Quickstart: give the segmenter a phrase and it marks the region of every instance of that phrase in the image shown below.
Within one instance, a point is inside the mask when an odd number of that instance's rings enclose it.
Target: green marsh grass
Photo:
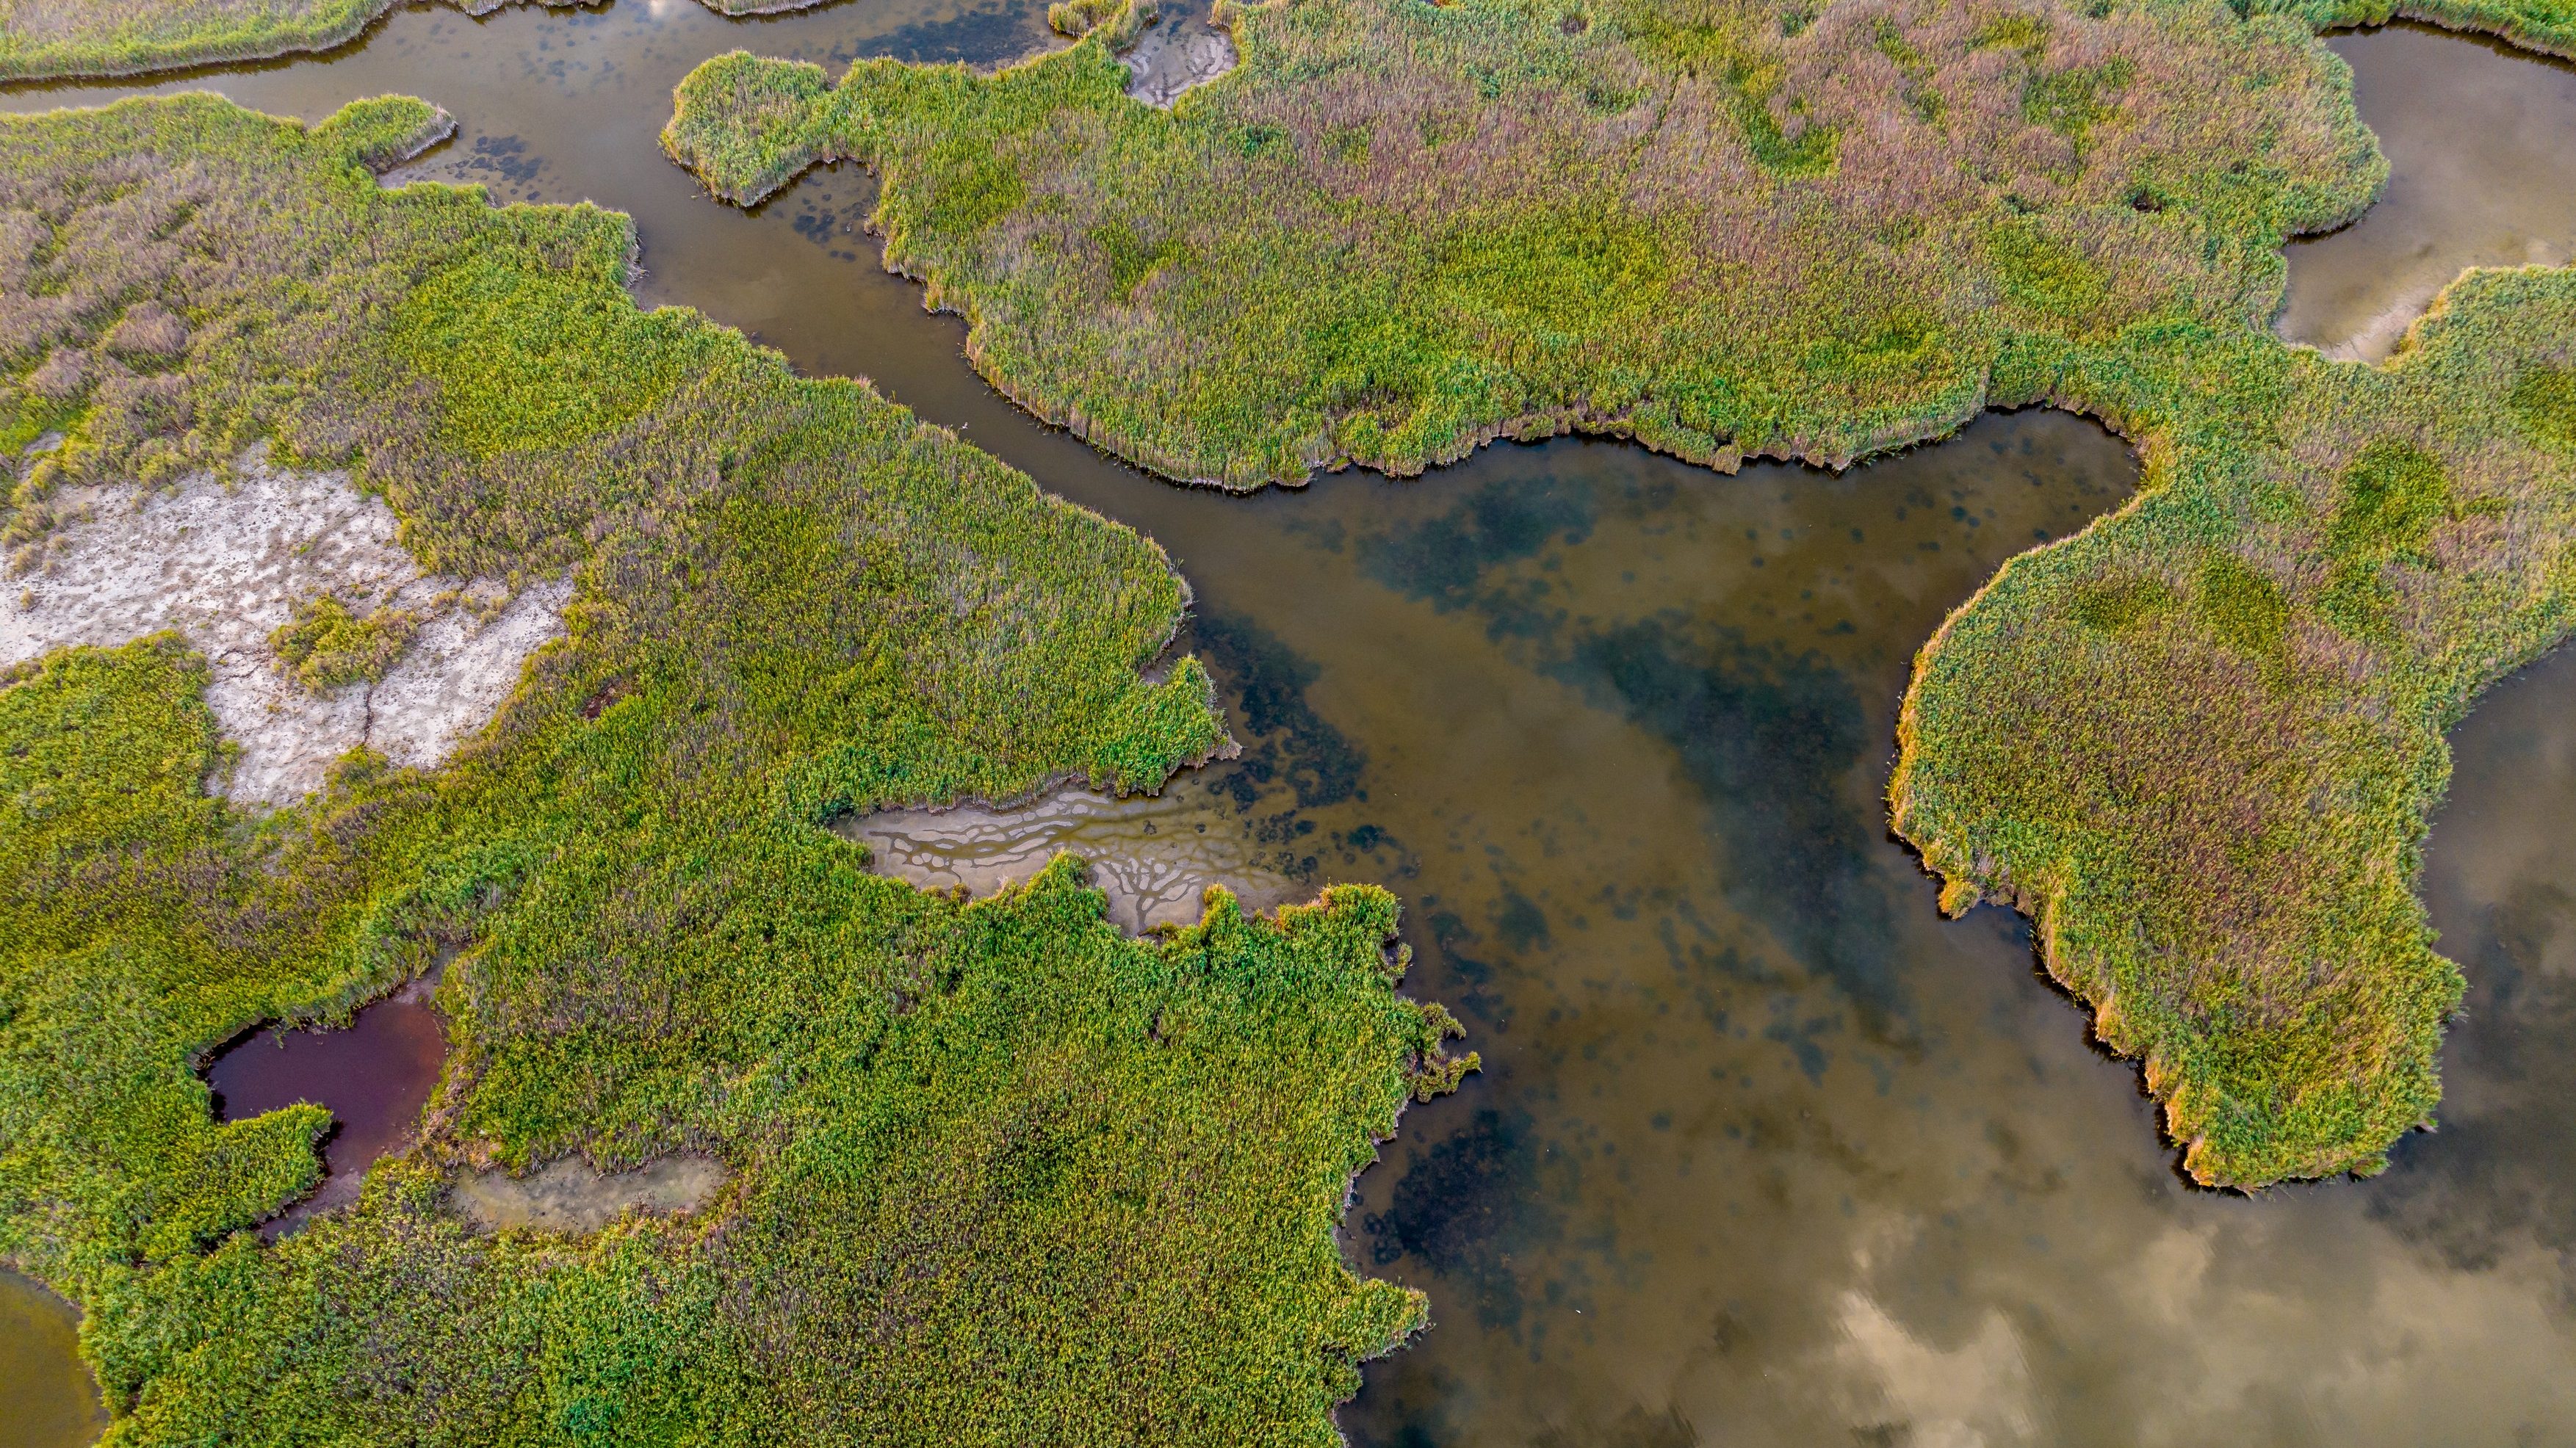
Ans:
[[[1719,467],[1767,454],[1836,465],[1950,431],[1983,407],[2037,401],[2047,384],[2021,360],[2035,349],[2141,327],[2260,324],[2279,304],[2281,238],[2348,220],[2375,195],[2385,168],[2351,108],[2347,75],[2296,20],[2179,3],[2114,8],[1838,4],[1790,35],[1771,10],[1722,0],[1573,6],[1553,0],[1300,0],[1226,10],[1242,64],[1166,112],[1134,103],[1108,47],[1088,42],[993,75],[870,59],[834,81],[817,67],[732,54],[708,61],[681,83],[664,147],[726,200],[753,203],[823,159],[855,158],[879,173],[885,259],[969,319],[969,357],[1004,392],[1122,456],[1174,477],[1248,489],[1354,463],[1408,475],[1504,436],[1613,432]],[[2212,92],[2262,96],[2262,126],[2210,113]]]
[[[491,207],[475,188],[381,188],[375,174],[444,126],[420,101],[367,100],[310,129],[196,95],[0,121],[0,405],[69,433],[15,481],[17,566],[42,569],[51,489],[150,487],[265,444],[281,466],[343,467],[390,502],[424,565],[509,580],[573,573],[567,636],[540,653],[489,733],[430,774],[354,751],[319,796],[266,816],[206,794],[221,761],[201,660],[173,635],[50,654],[0,688],[0,1255],[75,1300],[120,1446],[172,1443],[1188,1442],[1327,1445],[1357,1367],[1424,1322],[1420,1295],[1352,1276],[1333,1243],[1345,1189],[1409,1099],[1457,1084],[1447,1013],[1399,997],[1394,899],[1354,888],[1257,920],[1218,895],[1198,926],[1141,940],[1119,934],[1069,857],[1021,887],[971,903],[876,876],[829,820],[883,804],[1020,796],[1061,778],[1151,789],[1225,737],[1195,659],[1142,678],[1180,623],[1186,594],[1161,551],[849,381],[806,379],[729,329],[627,300],[631,224],[594,208]],[[443,963],[436,994],[453,1049],[416,1148],[376,1166],[357,1205],[271,1244],[248,1231],[315,1182],[319,1107],[218,1124],[196,1066],[261,1022],[328,1022]],[[722,1159],[730,1187],[696,1220],[631,1220],[586,1238],[473,1234],[442,1202],[455,1171],[581,1154],[609,1168],[684,1149]],[[315,604],[279,643],[336,671],[373,658],[366,622]],[[141,371],[107,338],[166,313],[185,346]]]

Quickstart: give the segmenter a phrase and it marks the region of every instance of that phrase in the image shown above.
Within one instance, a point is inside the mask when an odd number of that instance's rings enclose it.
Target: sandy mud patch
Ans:
[[[1250,910],[1262,911],[1309,897],[1314,891],[1262,863],[1269,855],[1257,823],[1226,807],[1224,797],[1197,790],[1114,799],[1071,786],[1009,809],[974,803],[946,809],[907,809],[844,817],[834,831],[869,848],[875,870],[926,888],[964,888],[978,897],[1036,874],[1059,852],[1072,852],[1090,863],[1093,883],[1108,895],[1110,921],[1131,933],[1198,921],[1207,887],[1223,884]]]
[[[1206,10],[1192,10],[1189,14],[1167,13],[1143,30],[1122,59],[1132,74],[1126,94],[1150,105],[1168,109],[1185,91],[1213,80],[1233,69],[1238,57],[1229,35],[1211,24]]]
[[[206,473],[136,503],[131,490],[84,489],[57,498],[58,525],[39,564],[0,590],[0,667],[71,645],[116,646],[162,630],[176,630],[211,662],[206,698],[224,735],[241,750],[222,791],[241,803],[288,804],[320,786],[332,761],[363,744],[402,766],[433,767],[488,721],[515,686],[526,658],[559,633],[569,582],[532,584],[513,597],[498,582],[427,576],[396,541],[397,519],[380,499],[359,495],[345,475],[273,469],[256,453],[237,465],[230,483]],[[395,609],[414,622],[409,640],[379,678],[316,690],[289,677],[269,642],[303,603],[334,598],[355,617]]]
[[[455,1184],[454,1203],[460,1213],[483,1230],[524,1229],[567,1234],[588,1233],[609,1225],[631,1210],[658,1215],[685,1215],[703,1208],[721,1188],[729,1175],[722,1163],[705,1156],[683,1155],[658,1160],[625,1172],[602,1174],[577,1155],[560,1159],[518,1179],[499,1169],[465,1175]]]

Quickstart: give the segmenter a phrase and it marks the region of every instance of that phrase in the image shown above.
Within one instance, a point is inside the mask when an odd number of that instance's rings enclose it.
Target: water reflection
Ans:
[[[1460,1095],[1415,1110],[1361,1188],[1346,1237],[1356,1265],[1428,1288],[1435,1329],[1368,1373],[1343,1423],[1359,1444],[2508,1444],[2576,1438],[2576,1345],[2563,1252],[2575,1162],[2546,1114],[2576,1043],[2557,995],[2565,947],[2537,853],[2484,856],[2454,841],[2502,694],[2461,734],[2462,793],[2431,849],[2436,916],[2475,980],[2443,1132],[2407,1142],[2385,1178],[2237,1198],[2192,1191],[2175,1178],[2132,1069],[2089,1051],[2082,1016],[2037,975],[2022,922],[1994,909],[1943,923],[1914,860],[1885,837],[1881,803],[1895,706],[1913,650],[2005,557],[2116,505],[2135,477],[2121,446],[2087,424],[2045,413],[1985,419],[1957,440],[1837,477],[1770,466],[1729,479],[1605,443],[1502,448],[1408,485],[1349,475],[1242,501],[1146,480],[1009,408],[964,366],[956,321],[923,314],[920,289],[882,272],[856,224],[871,200],[864,176],[822,172],[751,215],[705,202],[653,146],[672,82],[700,58],[737,45],[817,59],[897,43],[881,15],[844,5],[747,31],[686,5],[662,14],[620,3],[600,13],[399,14],[366,46],[329,61],[205,79],[251,104],[310,116],[387,88],[428,93],[466,126],[430,163],[542,200],[591,199],[638,215],[651,302],[685,302],[761,335],[808,371],[859,375],[1070,497],[1134,524],[1168,547],[1200,600],[1185,644],[1209,662],[1246,754],[1202,778],[1227,817],[1261,820],[1321,879],[1377,879],[1405,898],[1417,991],[1459,1010],[1488,1066]]]
[[[2408,25],[2334,37],[2330,45],[2353,66],[2359,113],[2378,135],[2393,169],[2385,195],[2360,220],[2338,233],[2293,244],[2289,251],[2289,293],[2278,329],[2290,340],[2314,343],[2336,356],[2374,360],[2387,356],[2436,294],[2466,267],[2567,263],[2576,247],[2576,65],[2514,53],[2494,42]]]
[[[2456,770],[2448,802],[2427,850],[2424,894],[2444,951],[2460,961],[2471,983],[2462,1020],[2449,1035],[2444,1058],[2446,1096],[2439,1135],[2412,1139],[2399,1149],[2401,1167],[2375,1204],[2390,1221],[2464,1270],[2484,1270],[2536,1249],[2559,1259],[2548,1279],[2565,1293],[2576,1240],[2576,1121],[2565,1109],[2576,1093],[2576,866],[2568,823],[2576,820],[2576,651],[2563,651],[2494,690],[2454,735]]]
[[[96,1439],[107,1421],[93,1380],[76,1353],[76,1313],[70,1305],[23,1276],[0,1269],[0,1405],[0,1444],[10,1448],[77,1448]]]

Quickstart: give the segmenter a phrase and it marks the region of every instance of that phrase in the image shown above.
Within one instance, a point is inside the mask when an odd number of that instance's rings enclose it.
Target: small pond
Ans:
[[[325,1179],[315,1193],[268,1229],[289,1230],[310,1213],[354,1200],[368,1165],[409,1143],[439,1075],[447,1049],[439,1016],[420,998],[398,997],[364,1008],[345,1030],[259,1031],[225,1049],[205,1072],[220,1121],[243,1120],[304,1101],[329,1108],[336,1124],[324,1144]]]

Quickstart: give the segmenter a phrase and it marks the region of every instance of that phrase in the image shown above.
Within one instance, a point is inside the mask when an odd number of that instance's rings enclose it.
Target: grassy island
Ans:
[[[319,795],[268,815],[208,795],[226,755],[202,696],[208,665],[173,634],[46,655],[0,686],[0,1254],[72,1298],[114,1421],[109,1443],[1209,1442],[1328,1445],[1356,1366],[1422,1322],[1420,1296],[1349,1273],[1332,1240],[1346,1185],[1409,1098],[1455,1084],[1447,1014],[1398,996],[1393,899],[1354,888],[1257,920],[1218,896],[1198,926],[1141,940],[1113,931],[1076,861],[973,903],[874,876],[827,822],[884,803],[1018,795],[1059,777],[1146,789],[1223,741],[1205,672],[1185,658],[1158,684],[1138,673],[1172,638],[1186,595],[1160,550],[847,381],[803,379],[729,329],[629,300],[630,223],[590,207],[490,207],[477,188],[381,188],[373,172],[444,131],[445,118],[416,100],[361,101],[311,129],[198,96],[0,121],[0,425],[14,478],[4,525],[18,578],[41,582],[66,509],[105,509],[266,446],[269,466],[343,470],[391,504],[424,565],[523,585],[570,572],[567,636],[539,652],[491,730],[435,772],[352,752]],[[259,1022],[329,1020],[431,971],[453,1048],[420,1145],[372,1173],[360,1202],[272,1245],[246,1230],[312,1186],[325,1113],[309,1105],[218,1125],[195,1064]],[[457,1171],[581,1155],[615,1168],[685,1150],[725,1164],[724,1192],[693,1219],[631,1219],[591,1235],[472,1231],[447,1197]],[[321,617],[307,663],[355,626]]]
[[[2053,349],[2176,324],[2252,328],[2278,304],[2283,236],[2348,220],[2373,198],[2385,168],[2351,107],[2347,70],[2290,17],[2240,18],[2223,4],[1783,6],[1631,0],[1300,0],[1228,11],[1242,63],[1165,114],[1127,99],[1122,68],[1096,40],[988,77],[957,68],[862,60],[835,84],[816,67],[731,54],[684,79],[664,145],[726,199],[755,202],[820,160],[850,156],[879,172],[885,258],[970,320],[969,357],[1000,390],[1120,455],[1177,478],[1257,488],[1349,463],[1412,474],[1497,437],[1607,431],[1722,468],[1757,454],[1836,464],[1947,432],[1982,409],[2040,400]]]
[[[1027,407],[1164,474],[1249,489],[1352,463],[1409,474],[1499,437],[1606,431],[1723,468],[1760,454],[1834,465],[1947,432],[1982,408],[2046,403],[2095,415],[2136,443],[2148,464],[2141,497],[2082,536],[2016,560],[1924,650],[1905,708],[1891,811],[1960,908],[1990,896],[2034,914],[2051,972],[2094,1010],[2101,1039],[2137,1057],[2196,1178],[2236,1186],[2379,1168],[2393,1139],[2433,1116],[2439,1031],[2461,994],[2412,893],[2424,829],[2448,776],[2442,733],[2484,685],[2566,636],[2576,575],[2576,272],[2477,273],[2453,287],[2390,369],[2332,363],[2272,337],[2286,237],[2352,218],[2378,193],[2386,168],[2316,27],[2388,19],[2385,4],[1649,4],[1634,0],[1284,0],[1225,8],[1243,63],[1164,114],[1123,100],[1111,57],[1092,42],[997,74],[863,61],[836,82],[812,66],[720,56],[683,81],[664,146],[726,199],[750,203],[822,159],[854,158],[879,172],[885,258],[968,318],[975,365]],[[2401,11],[2563,53],[2576,16],[2566,0],[2468,0]]]

